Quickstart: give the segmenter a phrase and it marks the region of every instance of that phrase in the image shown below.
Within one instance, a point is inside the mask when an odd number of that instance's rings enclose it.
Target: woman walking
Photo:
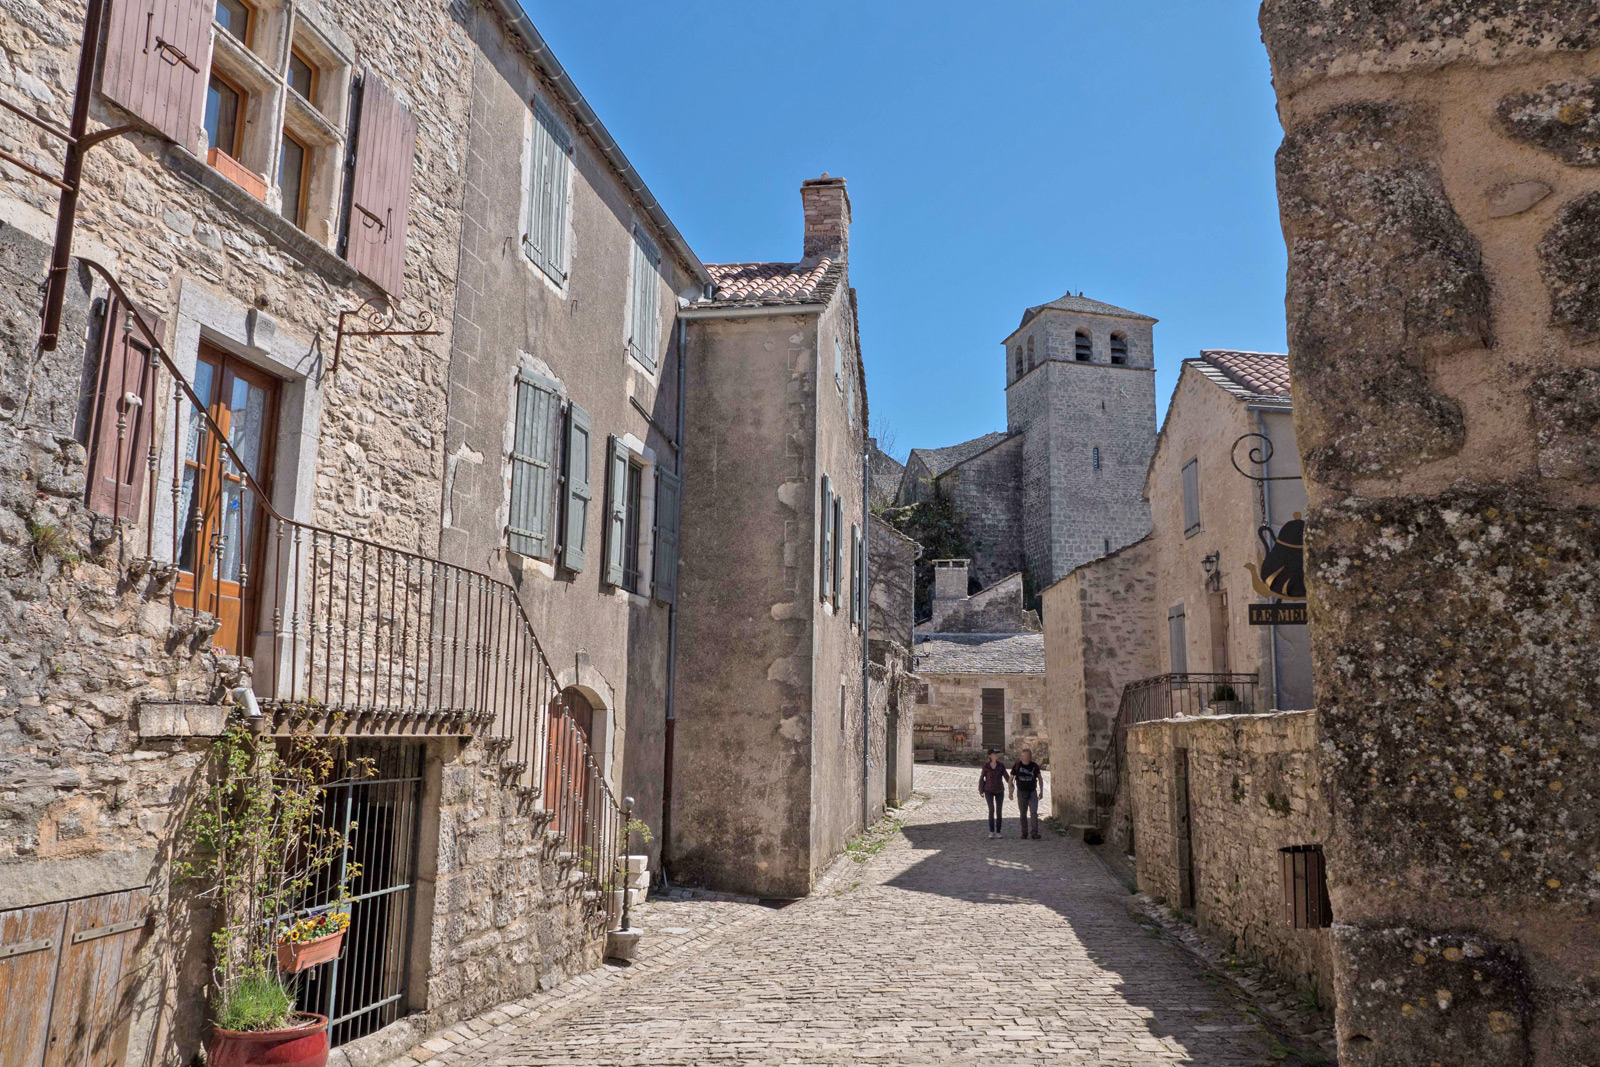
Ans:
[[[1011,777],[1000,758],[999,749],[989,749],[986,763],[980,768],[979,791],[985,798],[988,808],[989,837],[993,839],[1002,837],[1002,814],[1007,787],[1011,785]]]

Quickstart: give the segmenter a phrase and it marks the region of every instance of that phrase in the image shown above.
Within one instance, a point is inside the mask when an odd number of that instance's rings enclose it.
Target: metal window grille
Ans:
[[[1292,846],[1279,849],[1284,917],[1294,929],[1313,929],[1332,926],[1331,906],[1328,893],[1323,848],[1318,844]]]
[[[338,884],[352,865],[359,865],[359,873],[349,886],[351,922],[339,957],[301,973],[296,990],[298,1008],[328,1015],[331,1043],[337,1046],[380,1029],[406,1014],[421,807],[423,746],[415,743],[353,742],[323,793],[322,825],[346,838],[343,853],[306,893],[298,916],[336,904]],[[370,775],[352,776],[352,763],[359,759],[372,759]]]

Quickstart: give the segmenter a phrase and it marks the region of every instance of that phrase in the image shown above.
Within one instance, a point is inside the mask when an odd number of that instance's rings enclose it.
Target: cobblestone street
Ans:
[[[1003,841],[987,839],[972,769],[918,766],[918,792],[927,795],[875,856],[838,863],[815,895],[779,910],[732,902],[658,900],[644,908],[648,950],[632,968],[611,966],[456,1029],[415,1050],[435,1067],[565,1064],[945,1064],[983,1061],[1125,1065],[1180,1063],[1221,1067],[1282,1063],[1286,1052],[1232,999],[1206,982],[1184,955],[1133,921],[1123,903],[1126,892],[1079,843],[1050,835],[1039,841],[1018,840],[1014,818]]]

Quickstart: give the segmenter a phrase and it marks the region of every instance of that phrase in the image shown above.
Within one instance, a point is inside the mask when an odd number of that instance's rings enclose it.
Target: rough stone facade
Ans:
[[[1053,811],[1069,826],[1095,823],[1093,772],[1109,747],[1124,685],[1160,673],[1158,604],[1155,593],[1154,547],[1148,537],[1077,569],[1042,593],[1046,674],[1046,726],[1054,759],[1051,781]]]
[[[1031,748],[1039,763],[1049,763],[1049,739],[1045,726],[1044,636],[1037,633],[919,634],[915,648],[914,668],[918,684],[915,709],[918,750],[932,749],[935,759],[977,760],[991,744],[1014,758],[1023,748]],[[984,710],[986,690],[1002,713],[986,739]]]
[[[760,896],[797,898],[810,892],[816,877],[882,803],[881,784],[874,798],[870,768],[883,766],[884,722],[867,712],[867,649],[855,617],[851,537],[866,521],[864,474],[867,412],[854,300],[841,243],[816,245],[811,227],[824,201],[847,228],[850,206],[842,179],[823,177],[805,183],[808,257],[797,264],[714,265],[720,298],[684,312],[689,334],[684,520],[672,806],[667,863],[675,881]],[[824,560],[824,490],[839,499],[840,551]]]
[[[917,633],[955,633],[990,634],[1040,632],[1039,612],[1025,608],[1022,575],[1018,572],[968,596],[970,560],[945,560],[936,561],[931,620],[917,627]]]
[[[1022,533],[1024,528],[1023,464],[1024,437],[1008,436],[934,480],[938,491],[947,498],[963,529],[971,556],[971,577],[982,587],[989,587],[1011,575],[1023,573],[1027,564]]]
[[[665,760],[669,607],[655,575],[657,472],[680,473],[675,441],[679,403],[678,300],[698,296],[709,278],[702,266],[651,219],[522,44],[497,15],[482,9],[467,24],[474,43],[472,124],[468,139],[458,302],[449,371],[445,524],[440,549],[448,559],[516,579],[524,608],[558,676],[582,695],[594,713],[591,740],[618,794],[634,797],[636,816],[653,830],[650,844],[634,843],[654,858],[659,856]],[[582,529],[586,555],[580,570],[563,565],[557,545],[579,535],[552,507],[549,549],[536,558],[511,551],[508,535],[519,372],[536,374],[553,386],[561,403],[575,404],[589,416],[591,499]],[[532,100],[565,131],[572,145],[567,221],[568,260],[560,282],[535,262],[518,237],[526,227],[529,141],[535,120]],[[637,592],[605,582],[607,439],[619,438],[641,470]],[[660,251],[653,369],[630,354],[627,341],[636,230]]]
[[[1245,697],[1256,710],[1297,710],[1312,705],[1310,652],[1305,626],[1250,626],[1247,606],[1270,600],[1253,585],[1252,571],[1260,572],[1265,550],[1259,531],[1265,525],[1276,531],[1307,509],[1300,467],[1287,384],[1278,396],[1250,377],[1279,379],[1282,355],[1212,351],[1184,361],[1150,467],[1145,489],[1151,508],[1157,599],[1153,629],[1159,646],[1159,672],[1254,674],[1258,682]],[[1183,468],[1194,462],[1197,525],[1187,526]],[[1251,448],[1265,452],[1266,442],[1245,435],[1262,435],[1270,439],[1270,459],[1264,468],[1249,462]],[[1254,474],[1287,480],[1256,482],[1240,473],[1240,467]],[[1175,651],[1170,642],[1181,632],[1184,648]],[[1182,624],[1168,621],[1181,612]]]
[[[1417,5],[1326,5],[1269,0],[1260,13],[1286,134],[1279,158],[1280,203],[1289,255],[1289,341],[1297,386],[1296,427],[1308,471],[1308,587],[1324,773],[1330,806],[1329,869],[1335,918],[1334,965],[1341,1061],[1353,1064],[1557,1065],[1595,1062],[1600,924],[1594,917],[1600,850],[1596,741],[1586,717],[1600,698],[1589,664],[1600,641],[1594,618],[1596,489],[1584,448],[1587,384],[1599,363],[1589,233],[1600,173],[1542,113],[1576,130],[1589,121],[1583,102],[1599,70],[1600,20],[1591,3],[1563,0],[1531,5],[1485,0]]]
[[[1201,932],[1234,952],[1266,964],[1300,987],[1332,1004],[1334,998],[1331,945],[1328,929],[1298,930],[1285,918],[1278,849],[1320,843],[1327,837],[1328,808],[1320,787],[1315,712],[1302,711],[1263,715],[1192,717],[1144,723],[1129,728],[1126,789],[1132,814],[1139,889],[1162,902],[1191,910]]]

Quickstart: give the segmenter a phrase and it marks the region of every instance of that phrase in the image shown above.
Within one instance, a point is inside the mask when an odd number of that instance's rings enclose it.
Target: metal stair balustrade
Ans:
[[[411,737],[432,734],[479,735],[496,760],[503,785],[536,814],[576,857],[586,889],[597,892],[599,915],[612,891],[621,888],[626,821],[575,713],[574,694],[564,692],[512,585],[476,570],[281,515],[224,427],[163,347],[149,321],[102,264],[78,259],[103,280],[125,314],[104,328],[137,331],[149,353],[148,449],[142,556],[126,562],[131,583],[148,582],[147,592],[171,599],[175,629],[249,671],[252,691],[270,730],[310,729],[342,735]],[[119,383],[104,382],[101,403],[117,405],[116,471],[129,468],[128,398]],[[139,519],[140,502],[115,493],[112,518],[125,551]]]

